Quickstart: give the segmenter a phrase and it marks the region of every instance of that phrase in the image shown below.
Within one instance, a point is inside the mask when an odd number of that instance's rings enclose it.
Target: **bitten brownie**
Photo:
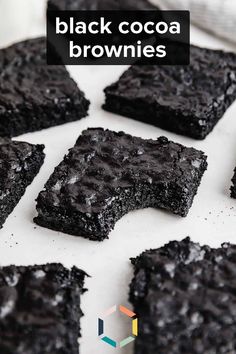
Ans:
[[[0,138],[0,229],[6,220],[6,219],[13,210],[25,192],[27,186],[29,186],[39,171],[45,156],[43,152],[44,148],[44,145],[34,145],[24,142],[12,141],[7,138]]]
[[[69,74],[64,66],[50,66],[46,64],[46,43],[45,38],[37,38],[15,44],[10,47],[0,50],[0,136],[16,136],[25,133],[30,132],[76,120],[86,116],[88,111],[89,103],[74,81],[70,78]]]
[[[214,249],[194,243],[188,238],[180,242],[174,241],[158,249],[147,251],[132,261],[135,269],[135,276],[131,284],[130,299],[139,318],[139,334],[135,343],[135,354],[191,354],[223,354],[236,353],[236,266],[236,245],[223,244],[222,248]]]
[[[163,136],[156,140],[146,140],[120,132],[118,133],[100,128],[95,128],[84,131],[68,154],[55,170],[37,199],[37,207],[38,215],[34,221],[39,225],[67,233],[100,241],[107,237],[117,221],[125,214],[132,210],[149,207],[163,208],[181,216],[186,216],[192,204],[203,174],[207,167],[206,157],[203,152],[174,143]]]
[[[127,1],[121,0],[48,0],[48,10],[87,10],[155,10],[158,8],[150,4],[148,0],[125,0]]]
[[[228,108],[236,98],[236,55],[217,50],[207,49],[191,46],[190,66],[157,66],[153,65],[139,66],[132,66],[124,73],[118,81],[105,89],[106,100],[103,109],[157,126],[170,131],[197,139],[203,139],[209,134]]]
[[[25,267],[8,266],[0,269],[0,354],[78,354],[78,338],[80,335],[80,318],[83,315],[80,308],[80,296],[83,291],[84,278],[86,274],[82,271],[74,267],[70,270],[66,269],[60,264],[48,264],[39,266]]]

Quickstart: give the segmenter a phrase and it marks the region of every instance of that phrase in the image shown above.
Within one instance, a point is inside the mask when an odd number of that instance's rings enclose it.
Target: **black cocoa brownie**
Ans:
[[[10,47],[0,50],[0,136],[16,136],[25,133],[30,132],[76,120],[86,116],[88,111],[89,101],[84,97],[84,93],[80,91],[76,83],[70,78],[69,74],[64,66],[50,66],[46,64],[46,43],[45,38],[37,38],[15,44]]]
[[[86,274],[74,266],[71,270],[66,269],[60,264],[47,264],[43,265],[26,267],[22,266],[9,266],[0,269],[0,350],[1,354],[78,354],[78,338],[80,335],[80,318],[83,315],[80,308],[80,296],[83,292],[84,278]]]
[[[163,208],[181,216],[186,216],[192,204],[203,174],[207,167],[206,157],[203,152],[169,141],[164,137],[154,140],[146,140],[120,132],[118,133],[100,128],[95,128],[84,131],[68,154],[55,170],[37,199],[37,207],[38,215],[34,221],[39,225],[67,233],[100,241],[107,237],[116,222],[125,214],[132,210],[149,207]]]
[[[232,185],[230,189],[231,193],[231,197],[236,199],[236,169],[235,167],[234,174],[232,180]]]
[[[191,45],[190,66],[161,66],[153,65],[139,66],[135,65],[129,68],[121,77],[118,81],[105,89],[106,100],[103,109],[157,126],[170,131],[197,139],[204,139],[212,130],[216,124],[236,98],[236,55],[232,53],[228,53],[221,51],[201,48]]]
[[[154,6],[147,0],[92,0],[48,0],[48,10],[87,10],[154,10],[158,8]]]
[[[33,180],[38,173],[43,163],[45,155],[43,154],[44,145],[34,145],[24,142],[12,141],[7,138],[0,138],[0,229],[6,220],[6,219],[13,210],[25,192],[27,186],[30,185]]]
[[[236,245],[223,244],[222,248],[214,249],[194,243],[188,238],[180,242],[174,241],[158,249],[147,251],[132,261],[135,269],[135,275],[131,284],[130,299],[134,306],[134,310],[139,318],[139,334],[136,340],[135,349],[135,354],[201,354],[236,354],[236,348]]]

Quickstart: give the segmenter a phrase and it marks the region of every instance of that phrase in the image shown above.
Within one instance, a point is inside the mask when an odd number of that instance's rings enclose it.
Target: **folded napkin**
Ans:
[[[163,9],[178,10],[190,10],[191,14],[191,21],[196,25],[206,30],[230,41],[236,43],[236,0],[148,0],[153,4],[159,6]]]

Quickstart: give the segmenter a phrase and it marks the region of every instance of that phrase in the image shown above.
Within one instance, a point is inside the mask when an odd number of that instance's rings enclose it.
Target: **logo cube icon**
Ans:
[[[132,311],[125,307],[121,305],[118,308],[115,304],[114,306],[110,308],[103,314],[102,318],[98,318],[98,335],[102,341],[111,346],[115,348],[121,348],[127,345],[135,340],[135,339],[138,335],[138,319],[136,314]],[[119,311],[127,316],[132,319],[132,324],[131,335],[119,342],[117,342],[111,338],[105,335],[105,328],[104,330],[105,318],[106,318],[116,312],[117,311]]]

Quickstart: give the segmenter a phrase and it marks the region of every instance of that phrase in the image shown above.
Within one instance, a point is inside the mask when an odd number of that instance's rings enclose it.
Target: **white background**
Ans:
[[[46,160],[40,172],[0,232],[0,265],[26,265],[50,262],[61,262],[68,267],[75,265],[83,269],[92,276],[86,280],[86,286],[89,290],[82,298],[82,307],[85,314],[82,323],[81,354],[108,354],[118,352],[124,354],[132,354],[132,345],[116,350],[99,341],[97,337],[97,316],[114,304],[122,304],[131,307],[127,300],[128,296],[128,287],[132,277],[132,269],[129,258],[136,256],[146,249],[158,247],[171,240],[179,240],[189,235],[195,241],[213,246],[217,246],[226,241],[236,243],[236,201],[229,197],[230,182],[236,162],[236,103],[230,108],[209,136],[203,141],[197,141],[176,135],[148,125],[105,112],[100,108],[104,100],[103,90],[105,86],[116,80],[123,71],[124,67],[75,66],[67,68],[91,101],[91,106],[88,117],[80,121],[22,136],[16,139],[46,145]],[[32,221],[35,214],[35,199],[55,167],[73,144],[83,129],[88,127],[103,127],[118,131],[123,130],[128,133],[145,138],[156,138],[162,134],[177,142],[203,150],[208,156],[209,166],[187,218],[181,218],[160,210],[148,209],[129,213],[119,221],[107,240],[101,243],[94,242],[78,237],[74,237],[38,227]],[[5,31],[0,39],[2,45],[14,40],[44,32],[44,26],[35,21],[27,26],[7,30],[9,21],[4,11]],[[191,42],[202,46],[235,50],[235,48],[192,27]],[[115,315],[107,330],[107,334],[111,334],[119,341],[130,334],[130,321]],[[17,16],[23,21],[26,9]],[[0,20],[3,14],[0,7]]]

